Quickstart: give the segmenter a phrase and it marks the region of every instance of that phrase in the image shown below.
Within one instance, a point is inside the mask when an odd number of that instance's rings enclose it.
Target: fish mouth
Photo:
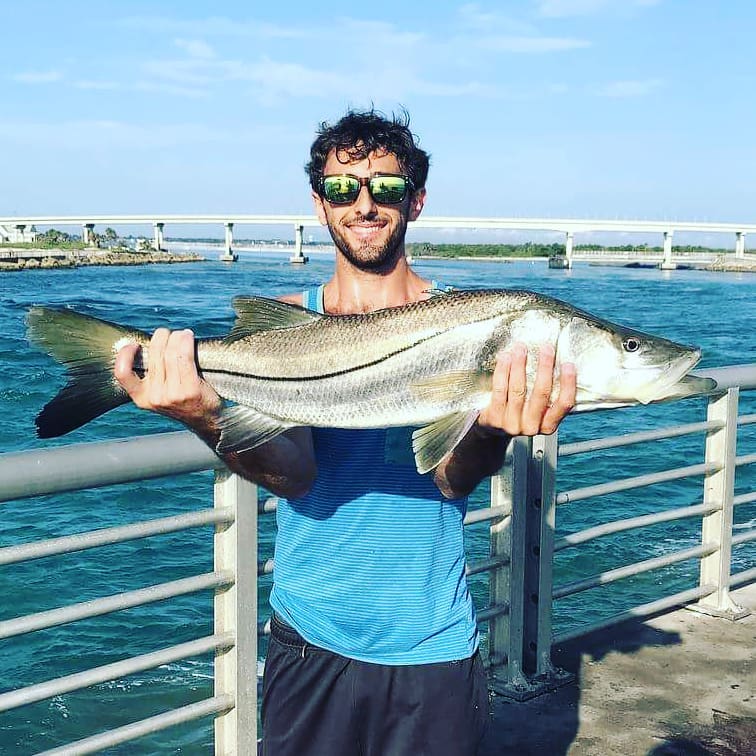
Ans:
[[[667,394],[670,388],[679,382],[701,359],[701,354],[700,350],[694,349],[688,354],[668,361],[664,370],[664,380],[655,383],[651,386],[652,390],[637,399],[643,403],[647,403],[663,399]]]

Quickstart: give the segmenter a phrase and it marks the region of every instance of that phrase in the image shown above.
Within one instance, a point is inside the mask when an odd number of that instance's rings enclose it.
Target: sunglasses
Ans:
[[[349,174],[322,176],[320,183],[320,195],[331,204],[342,205],[351,204],[355,202],[363,185],[367,186],[369,193],[375,202],[381,204],[400,204],[405,198],[408,191],[414,188],[411,180],[408,176],[392,174],[377,174],[370,177],[359,177]]]

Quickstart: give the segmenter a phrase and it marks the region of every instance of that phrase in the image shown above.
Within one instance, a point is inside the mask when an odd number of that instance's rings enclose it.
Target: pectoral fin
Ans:
[[[457,445],[467,433],[476,420],[480,411],[476,409],[471,411],[455,413],[444,417],[431,424],[418,429],[412,434],[412,443],[417,469],[420,474],[424,474],[435,468]]]
[[[441,404],[455,401],[467,396],[489,390],[484,385],[484,376],[478,372],[466,371],[451,371],[425,378],[418,379],[412,382],[410,389],[413,395],[418,400],[436,404]]]
[[[224,408],[218,421],[221,432],[220,438],[216,446],[217,454],[238,453],[252,449],[274,438],[289,428],[295,427],[278,419],[264,415],[249,407],[242,405],[235,405]]]

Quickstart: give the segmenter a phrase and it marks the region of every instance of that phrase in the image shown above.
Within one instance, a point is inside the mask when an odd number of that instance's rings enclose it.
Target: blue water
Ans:
[[[29,347],[24,338],[23,316],[31,304],[69,305],[81,311],[151,330],[158,326],[191,327],[202,336],[224,334],[232,321],[231,297],[244,293],[279,295],[323,281],[330,273],[333,258],[318,255],[306,266],[292,268],[284,254],[247,253],[234,266],[213,261],[185,265],[39,271],[0,274],[0,452],[177,429],[170,421],[126,406],[61,439],[42,443],[34,437],[33,416],[61,385],[62,372],[51,359]],[[579,265],[572,271],[549,271],[543,262],[420,261],[415,267],[426,276],[462,287],[521,287],[554,295],[606,318],[704,348],[704,368],[756,361],[756,275],[681,271],[672,273]],[[211,530],[206,528],[0,568],[0,620],[213,570]],[[1,692],[212,633],[212,597],[206,592],[0,642]],[[176,664],[0,715],[0,753],[30,754],[209,696],[212,691],[212,666],[209,656]],[[123,486],[0,504],[0,547],[184,512],[209,506],[212,478],[206,473]],[[698,544],[701,523],[684,521],[602,539],[556,555],[555,586],[633,561]],[[703,437],[695,436],[560,461],[558,490],[702,461]],[[559,601],[554,608],[556,633],[697,583],[695,560]],[[605,521],[700,502],[701,480],[691,479],[560,507],[557,514],[557,536]],[[704,417],[705,403],[697,399],[649,408],[633,408],[569,417],[559,435],[562,442],[698,420]],[[118,749],[112,753],[211,753],[212,721],[204,719]],[[473,526],[466,534],[471,555],[482,555],[488,546],[485,526]],[[273,556],[273,521],[268,518],[261,523],[260,558]],[[734,565],[740,570],[756,562],[756,544],[737,548]],[[737,492],[756,488],[756,470],[738,470]],[[737,529],[756,523],[756,505],[736,510]],[[478,576],[470,582],[478,605],[486,604],[486,578]],[[741,430],[740,454],[756,451],[753,431]],[[270,578],[261,580],[259,602],[266,609]],[[742,396],[743,411],[756,412],[756,395]],[[484,487],[473,496],[472,506],[481,506],[486,495]]]

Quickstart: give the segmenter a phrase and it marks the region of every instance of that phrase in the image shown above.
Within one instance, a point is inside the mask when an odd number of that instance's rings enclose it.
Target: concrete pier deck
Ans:
[[[555,648],[553,656],[555,664],[576,674],[576,682],[521,704],[494,696],[492,721],[480,756],[498,756],[505,754],[544,756],[693,756],[756,756],[756,583],[732,592],[737,604],[751,609],[751,615],[734,622],[682,609],[651,619],[629,621],[609,630],[597,632]]]

